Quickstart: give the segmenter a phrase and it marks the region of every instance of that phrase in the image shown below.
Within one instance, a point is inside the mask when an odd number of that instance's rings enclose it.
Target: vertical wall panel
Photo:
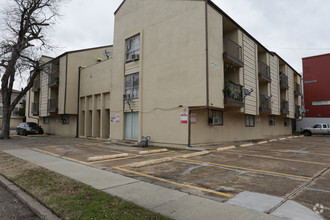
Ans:
[[[295,112],[294,95],[294,73],[293,71],[289,66],[288,71],[288,81],[289,89],[288,94],[289,110],[289,118],[295,118]]]
[[[46,70],[47,71],[43,70],[40,76],[40,117],[44,117],[48,116],[47,108],[48,104],[48,94],[49,90],[48,83],[48,71]],[[50,64],[47,66],[51,66]]]
[[[275,115],[280,115],[280,98],[279,91],[280,93],[279,81],[279,61],[278,57],[274,56],[270,56],[270,64],[271,82],[271,96],[272,94],[271,102],[271,106],[272,114]]]
[[[249,38],[245,35],[243,33],[243,50],[244,72],[244,87],[249,90],[253,87],[253,91],[250,96],[245,97],[245,112],[246,114],[255,115],[257,114],[257,91],[258,93],[257,86],[257,69],[256,64],[257,60],[256,53],[256,44]]]

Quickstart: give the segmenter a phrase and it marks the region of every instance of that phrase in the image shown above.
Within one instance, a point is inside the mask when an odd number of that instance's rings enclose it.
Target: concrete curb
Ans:
[[[192,153],[183,155],[181,156],[177,156],[177,158],[191,158],[192,157],[205,155],[211,153],[208,151],[202,151],[200,152]]]
[[[236,148],[233,144],[232,146],[228,146],[217,148],[217,151],[222,151]]]
[[[87,161],[90,162],[103,160],[112,159],[125,157],[130,156],[126,153],[123,153],[121,154],[108,155],[100,156],[88,157]]]
[[[1,175],[0,176],[0,184],[2,185],[14,195],[24,204],[29,207],[32,211],[42,219],[49,220],[59,220],[61,219],[54,214],[47,208],[35,199],[26,193],[14,184]]]
[[[144,151],[140,151],[139,154],[143,154],[141,155],[145,154],[160,153],[169,151],[166,149],[157,149],[159,150],[154,150]]]
[[[134,163],[129,165],[130,167],[135,168],[139,168],[145,166],[154,165],[162,163],[169,162],[173,160],[171,157],[166,157],[164,158],[163,158],[151,160],[140,162]]]
[[[254,145],[253,143],[246,143],[248,144],[242,144],[238,146],[240,147],[248,147]]]

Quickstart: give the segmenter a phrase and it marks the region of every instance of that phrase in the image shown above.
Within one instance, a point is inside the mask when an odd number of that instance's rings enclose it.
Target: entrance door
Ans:
[[[139,129],[138,122],[138,112],[131,112],[129,113],[125,113],[125,139],[132,140],[138,140],[138,127]]]

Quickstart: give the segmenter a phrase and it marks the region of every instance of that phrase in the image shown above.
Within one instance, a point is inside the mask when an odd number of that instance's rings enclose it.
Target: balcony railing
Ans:
[[[282,72],[280,72],[280,86],[282,89],[286,89],[290,88],[288,86],[288,77]]]
[[[34,115],[39,115],[39,103],[33,102],[32,105],[31,113]]]
[[[295,105],[295,116],[297,117],[301,116],[300,107],[299,105]]]
[[[228,105],[226,106],[239,107],[244,107],[243,96],[243,91],[242,93],[243,87],[244,86],[235,83],[231,81],[225,81],[225,86],[223,91],[224,93],[224,104]]]
[[[57,98],[51,98],[53,99],[48,99],[48,111],[49,113],[53,113],[58,111],[58,103]]]
[[[267,82],[271,82],[270,73],[270,67],[268,65],[261,61],[259,61],[258,64],[259,69],[258,74],[260,79]]]
[[[49,87],[58,85],[59,83],[59,78],[58,74],[50,74],[49,77],[48,85]]]
[[[281,113],[284,114],[288,114],[289,112],[288,103],[289,102],[283,99],[281,99]]]
[[[295,91],[294,92],[296,96],[300,96],[301,94],[301,88],[299,84],[297,83],[295,83]]]
[[[38,92],[40,89],[40,80],[35,80],[32,88],[32,92]]]
[[[224,60],[238,67],[243,67],[244,65],[244,64],[242,60],[242,47],[238,44],[232,40],[228,37],[225,37],[224,40],[225,41],[224,48],[224,55],[223,53]]]
[[[271,103],[269,98],[268,99],[265,97],[269,97],[265,95],[264,94],[260,94],[260,104],[259,111],[265,113],[271,113]]]

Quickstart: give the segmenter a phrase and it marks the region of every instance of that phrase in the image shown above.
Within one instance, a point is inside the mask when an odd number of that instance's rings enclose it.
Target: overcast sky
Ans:
[[[329,26],[330,20],[330,0],[212,0],[216,4],[262,44],[268,49],[276,52],[296,70],[300,73],[302,72],[302,63],[301,58],[330,52],[330,30]],[[55,53],[45,55],[57,56],[67,51],[112,44],[113,39],[114,12],[123,0],[71,0],[63,6],[61,13],[63,16],[53,30],[52,40],[59,48]],[[1,3],[8,0],[0,0]]]

